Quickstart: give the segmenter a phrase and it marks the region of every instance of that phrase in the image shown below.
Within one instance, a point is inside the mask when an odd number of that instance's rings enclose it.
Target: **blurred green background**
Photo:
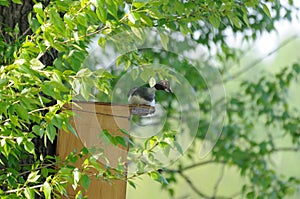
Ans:
[[[259,64],[238,78],[225,84],[227,99],[233,94],[238,91],[241,80],[257,78],[258,80],[263,74],[271,75],[277,72],[285,66],[291,65],[295,62],[300,60],[300,54],[299,50],[300,44],[300,37],[283,46],[274,53],[266,58]],[[151,179],[146,174],[133,181],[136,183],[136,189],[128,185],[127,194],[127,199],[137,199],[170,198],[180,199],[189,198],[193,199],[199,197],[192,189],[188,183],[179,177],[176,186],[173,185],[176,192],[175,196],[171,197],[167,191],[161,189],[161,185]],[[278,24],[278,33],[263,33],[261,38],[253,44],[246,56],[241,61],[240,66],[247,65],[257,59],[258,54],[262,57],[275,49],[291,36],[300,34],[298,20],[291,24]],[[212,194],[217,181],[222,170],[222,166],[218,165],[210,164],[188,170],[186,173],[197,187],[204,193],[208,194]],[[270,159],[275,170],[286,176],[291,176],[300,177],[300,152],[280,152],[273,155]],[[245,179],[240,177],[238,168],[225,166],[223,177],[218,186],[218,195],[235,196],[231,198],[242,198],[239,192]],[[291,144],[291,140],[280,138],[278,128],[271,129],[263,125],[258,123],[256,127],[256,131],[254,139],[264,139],[265,131],[270,131],[274,137],[278,136],[277,144],[283,147]],[[289,101],[291,106],[300,108],[300,99],[299,84],[294,83],[290,86],[289,95]],[[300,199],[300,186],[295,194],[288,198],[293,199]],[[196,143],[200,151],[200,143]],[[238,65],[231,70],[238,69]],[[189,161],[186,157],[182,157],[188,162]],[[232,42],[238,42],[233,39]]]

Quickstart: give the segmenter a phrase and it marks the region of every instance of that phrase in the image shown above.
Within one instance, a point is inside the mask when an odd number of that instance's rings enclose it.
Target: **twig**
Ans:
[[[202,166],[207,164],[216,163],[216,164],[219,163],[223,164],[227,162],[223,161],[219,161],[211,160],[207,160],[209,161],[205,161],[190,165],[183,168],[182,167],[182,171],[184,171],[195,168],[195,167]]]
[[[211,196],[207,195],[200,191],[186,175],[181,172],[178,174],[187,182],[190,187],[198,196],[208,199],[232,199],[232,197],[218,196]]]
[[[277,148],[273,148],[272,151],[275,152],[285,152],[283,151],[288,152],[290,151],[291,152],[296,152],[300,151],[300,149],[299,148],[289,147],[279,147]]]
[[[190,195],[186,194],[182,196],[180,196],[174,199],[186,199],[190,197]]]
[[[18,40],[22,37],[26,36],[27,34],[31,29],[29,26],[24,32],[24,33],[17,38]]]
[[[219,161],[211,160],[207,160],[209,161],[205,161],[197,163],[184,167],[180,169],[169,169],[165,168],[161,170],[162,172],[173,173],[179,173],[183,171],[185,171],[201,166],[208,164],[214,163],[217,164],[219,163],[224,164],[227,162],[223,161]]]
[[[209,160],[207,161],[201,162],[194,164],[193,164],[189,166],[184,167],[182,170],[186,171],[187,170],[192,169],[196,167],[206,165],[206,164],[217,163],[215,160]]]
[[[213,198],[215,198],[217,194],[219,186],[224,176],[225,165],[226,164],[222,165],[221,170],[219,177],[216,182],[214,187],[213,194]]]
[[[275,53],[280,49],[293,41],[298,38],[300,38],[296,35],[294,35],[287,39],[283,42],[276,48],[271,51],[263,57],[259,58],[255,60],[239,71],[235,73],[229,77],[223,80],[223,83],[228,82],[230,80],[236,79],[237,78],[241,75],[248,71],[257,65],[270,56]]]
[[[27,188],[32,189],[40,188],[44,186],[44,184],[38,184],[40,185],[36,185],[28,187],[19,188],[5,191],[4,193],[6,194],[20,192],[18,191],[23,191]],[[69,182],[65,181],[61,181],[63,182],[59,182],[59,184],[66,184]]]
[[[5,194],[14,193],[25,190],[27,188],[25,187],[21,188],[19,188],[11,190],[6,191],[4,192]],[[30,189],[34,189],[38,188],[43,187],[44,184],[38,184],[40,185],[35,185],[28,188]]]
[[[205,198],[211,198],[211,197],[207,195],[200,191],[186,175],[181,172],[179,172],[179,174],[188,184],[193,191],[199,196]]]

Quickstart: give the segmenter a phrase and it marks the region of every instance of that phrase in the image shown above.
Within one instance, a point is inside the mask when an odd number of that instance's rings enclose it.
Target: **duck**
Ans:
[[[170,84],[168,80],[162,80],[158,82],[152,87],[148,86],[150,85],[145,85],[138,87],[131,88],[128,93],[128,103],[131,105],[146,105],[150,106],[155,107],[155,92],[158,90],[164,91],[168,93],[173,93],[170,87]]]

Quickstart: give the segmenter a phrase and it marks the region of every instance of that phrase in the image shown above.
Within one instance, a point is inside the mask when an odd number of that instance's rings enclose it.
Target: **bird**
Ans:
[[[170,84],[168,80],[161,80],[152,87],[148,86],[150,85],[145,85],[138,87],[131,88],[128,93],[128,102],[129,104],[140,105],[148,105],[154,107],[155,107],[155,94],[156,90],[161,90],[169,93],[173,93],[170,87]]]

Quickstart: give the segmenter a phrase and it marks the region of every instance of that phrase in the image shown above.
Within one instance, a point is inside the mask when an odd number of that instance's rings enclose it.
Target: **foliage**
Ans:
[[[143,1],[98,0],[94,1],[52,0],[47,5],[37,1],[27,19],[33,33],[25,38],[19,36],[18,27],[8,31],[13,41],[7,41],[1,35],[0,40],[1,67],[0,72],[0,177],[1,181],[0,194],[1,198],[34,198],[35,194],[44,195],[45,198],[60,197],[65,194],[66,183],[70,183],[75,190],[79,185],[88,190],[90,182],[89,169],[96,169],[98,178],[107,180],[123,178],[124,167],[112,174],[110,167],[104,168],[100,167],[95,158],[88,156],[88,149],[84,148],[78,153],[72,153],[64,160],[49,156],[44,157],[38,153],[34,140],[43,139],[46,146],[49,142],[54,142],[57,135],[57,128],[77,134],[69,122],[72,112],[63,108],[64,105],[70,104],[73,98],[87,100],[92,98],[93,89],[98,89],[99,98],[111,96],[113,87],[118,79],[119,72],[82,66],[88,55],[87,47],[92,38],[101,34],[98,43],[103,48],[108,47],[107,43],[112,37],[115,49],[123,53],[126,48],[134,49],[135,41],[142,41],[146,38],[141,28],[156,28],[160,36],[161,44],[166,51],[171,43],[167,35],[172,31],[177,31],[186,36],[178,48],[183,52],[196,48],[186,41],[191,40],[208,49],[217,48],[216,58],[220,64],[219,68],[223,76],[230,74],[230,69],[221,64],[229,60],[239,62],[240,50],[232,48],[226,40],[228,31],[234,35],[242,34],[246,40],[255,40],[264,31],[274,31],[276,22],[283,19],[291,20],[291,15],[294,8],[293,1],[289,1],[289,5],[284,6],[278,1],[235,1],[231,0],[205,1],[157,0]],[[280,151],[299,151],[299,114],[289,107],[285,93],[292,81],[296,81],[300,70],[300,65],[296,63],[292,66],[288,66],[274,77],[270,78],[263,76],[257,81],[245,81],[240,85],[242,90],[227,102],[227,121],[219,140],[213,149],[209,163],[223,164],[239,168],[241,176],[249,180],[240,192],[248,198],[281,198],[292,193],[300,183],[300,179],[293,177],[283,177],[274,170],[268,160],[271,155]],[[161,149],[167,157],[173,148],[181,153],[182,149],[176,142],[175,138],[177,131],[173,131],[174,118],[169,118],[164,128],[165,132],[161,137],[155,135],[141,143],[136,143],[132,140],[125,140],[121,137],[114,137],[107,132],[103,134],[114,145],[131,143],[137,170],[129,178],[129,184],[133,186],[135,177],[147,173],[153,179],[159,182],[172,195],[176,194],[172,186],[180,176],[193,186],[184,171],[203,163],[194,163],[192,167],[179,160],[171,168],[163,168],[155,158],[154,152]],[[207,88],[204,81],[187,61],[172,53],[167,56],[157,51],[136,49],[122,55],[116,60],[116,65],[124,65],[124,72],[136,66],[153,64],[156,59],[160,64],[171,65],[186,77],[195,90],[198,97],[201,117],[195,143],[204,139],[203,132],[207,131],[210,120],[210,103],[202,94]],[[279,127],[283,131],[282,137],[289,137],[292,141],[291,147],[284,148],[278,147],[270,133],[265,140],[256,140],[252,137],[257,120],[263,121],[265,127]],[[163,69],[149,70],[145,68],[138,69],[137,73],[146,82],[148,77],[160,74],[164,77],[172,77],[171,74],[163,74]],[[43,56],[57,50],[58,55],[52,65],[45,65],[42,61]],[[176,109],[171,98],[164,98],[163,103],[168,104],[168,115]],[[196,161],[194,143],[184,155]],[[9,6],[23,2],[2,0],[0,6]],[[81,169],[71,166],[80,158],[84,159]],[[128,39],[113,37],[124,32],[130,33]],[[32,158],[32,165],[22,165],[22,159]],[[201,62],[212,67],[211,56]],[[195,192],[200,196],[212,199],[195,188]],[[80,191],[76,198],[83,197]],[[145,162],[142,156],[152,163]],[[187,121],[192,116],[187,114]]]

